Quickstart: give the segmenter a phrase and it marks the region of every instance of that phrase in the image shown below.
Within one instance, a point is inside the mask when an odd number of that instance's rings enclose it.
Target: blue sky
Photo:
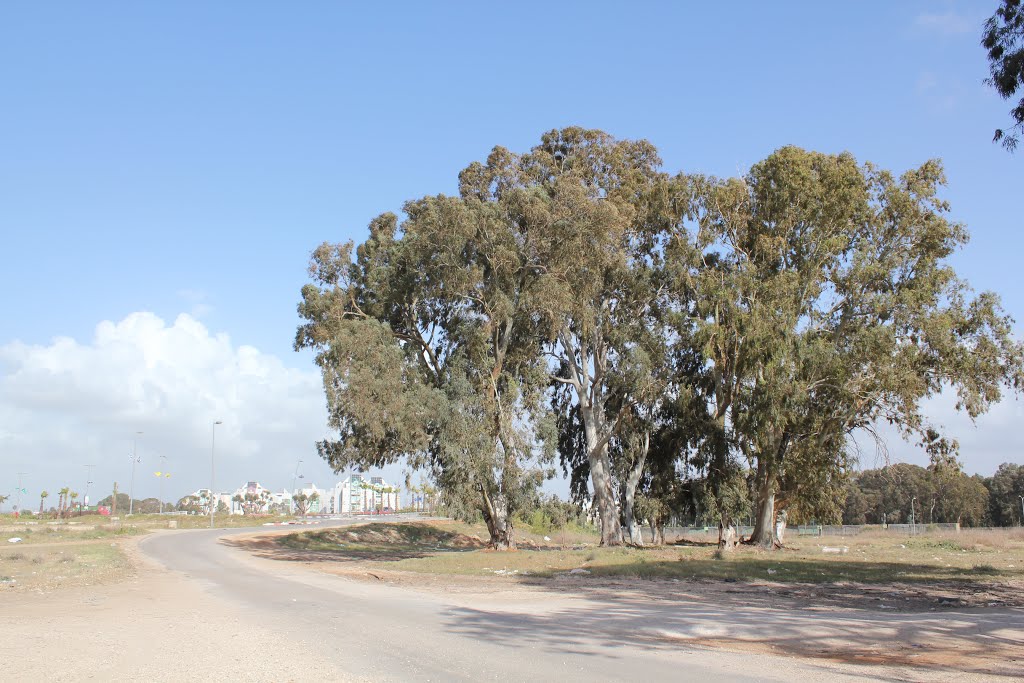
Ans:
[[[659,147],[667,169],[737,175],[781,145],[793,144],[828,152],[844,151],[898,172],[936,156],[944,160],[950,182],[945,195],[973,238],[955,263],[976,288],[996,290],[1015,319],[1024,320],[1024,287],[1018,273],[1024,237],[1019,225],[1023,158],[990,143],[992,130],[1007,123],[1009,106],[981,83],[988,70],[979,29],[996,2],[732,3],[604,3],[406,4],[249,2],[9,3],[0,8],[0,303],[0,345],[48,348],[58,336],[92,346],[98,324],[150,311],[169,328],[181,312],[203,323],[211,339],[229,339],[233,349],[253,346],[280,376],[312,370],[309,356],[292,352],[298,295],[310,250],[321,241],[361,240],[368,220],[412,197],[455,190],[458,171],[497,144],[524,151],[547,129],[573,124],[601,128],[619,137],[645,137]],[[0,429],[0,472],[26,466],[47,470],[24,446],[30,435]],[[255,462],[239,456],[231,471],[231,435],[225,438],[229,476],[247,477]],[[996,441],[1007,447],[1005,460],[1021,458],[1022,442],[1008,431]],[[25,353],[0,354],[0,373],[23,369]],[[73,461],[107,457],[102,437]],[[1019,421],[1020,407],[1004,407],[1007,422]],[[18,424],[35,424],[23,404]],[[69,419],[50,405],[48,420]],[[991,473],[993,454],[976,468]],[[318,435],[294,437],[306,444]]]

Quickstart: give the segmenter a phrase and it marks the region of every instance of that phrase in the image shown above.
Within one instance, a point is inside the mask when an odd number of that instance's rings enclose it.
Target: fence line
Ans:
[[[785,533],[789,535],[808,536],[853,536],[867,531],[904,535],[914,535],[938,532],[961,532],[961,526],[957,523],[933,523],[929,524],[844,525],[803,525],[787,527]],[[718,526],[693,526],[673,525],[664,527],[665,539],[668,543],[692,535],[718,538]],[[749,537],[753,532],[754,526],[737,526],[738,537]],[[650,543],[652,537],[650,529],[642,526],[644,541]]]

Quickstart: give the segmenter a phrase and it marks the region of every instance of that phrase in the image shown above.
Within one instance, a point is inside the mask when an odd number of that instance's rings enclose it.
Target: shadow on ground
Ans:
[[[724,560],[688,557],[667,560],[653,549],[634,553],[617,566],[588,565],[587,574],[496,578],[492,576],[432,576],[433,587],[469,588],[470,606],[452,606],[445,611],[445,629],[482,641],[499,637],[511,646],[560,653],[586,653],[595,641],[614,652],[626,648],[673,649],[692,646],[792,655],[861,664],[879,664],[1020,679],[1024,673],[1024,584],[1016,577],[991,568],[978,569],[979,581],[964,577],[963,567],[798,558],[782,552]],[[274,536],[227,538],[221,541],[267,559],[366,569],[359,564],[389,562],[478,550],[486,544],[478,538],[420,525],[372,524]],[[507,590],[511,583],[534,593],[531,610],[513,609],[501,602],[485,608],[472,603],[478,593],[481,606],[496,588]],[[411,576],[408,572],[382,572],[377,564],[373,570],[387,578]],[[907,672],[896,672],[889,680],[905,680]],[[878,669],[867,674],[878,679]]]
[[[883,613],[876,609],[822,608],[812,599],[801,605],[791,599],[780,601],[772,586],[750,587],[755,590],[720,591],[683,583],[668,588],[663,582],[644,582],[648,585],[608,585],[586,589],[581,605],[538,614],[511,613],[501,610],[460,607],[450,611],[447,627],[458,634],[483,639],[499,634],[514,647],[560,652],[581,652],[581,642],[596,640],[610,649],[700,646],[827,659],[849,663],[912,667],[1019,679],[1024,671],[1024,609]],[[553,581],[549,588],[564,596],[577,588]],[[889,680],[905,680],[907,675],[896,672]],[[877,669],[869,674],[878,678]]]
[[[373,523],[350,527],[340,527],[282,535],[261,535],[245,537],[229,537],[221,539],[221,543],[242,549],[267,559],[286,561],[345,563],[370,562],[385,562],[419,558],[445,553],[467,552],[483,548],[485,544],[478,538],[421,524],[383,523]]]

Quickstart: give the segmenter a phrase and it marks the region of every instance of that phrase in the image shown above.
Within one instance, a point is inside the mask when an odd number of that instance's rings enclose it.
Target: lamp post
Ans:
[[[92,482],[91,479],[91,475],[92,469],[96,466],[92,464],[85,464],[84,466],[87,470],[87,481],[85,489],[84,499],[83,503],[87,508],[89,501],[88,496],[89,492],[89,488]]]
[[[161,468],[161,472],[158,475],[160,479],[159,496],[160,496],[159,505],[159,514],[162,514],[163,502],[164,480],[166,474],[165,470],[166,466],[166,455],[160,455],[159,457],[163,464]]]
[[[138,460],[137,455],[137,446],[138,436],[144,433],[141,431],[137,431],[133,439],[132,466],[132,472],[131,476],[129,498],[130,498],[129,505],[129,516],[133,515],[133,505],[134,495],[133,491],[135,472],[135,466]]]
[[[17,472],[18,479],[18,483],[16,491],[17,495],[15,506],[16,517],[20,515],[21,507],[21,496],[25,491],[25,490],[22,484],[22,478],[28,473],[21,472]]]
[[[216,426],[222,424],[222,420],[217,420],[213,422],[211,432],[211,479],[209,495],[210,497],[210,529],[214,528],[214,519],[216,508],[216,502],[214,498],[215,468],[215,430]]]
[[[295,472],[293,473],[292,490],[291,492],[293,497],[296,495],[296,489],[295,491],[296,482],[298,475],[299,468],[303,461],[299,458],[296,465]],[[292,512],[294,515],[294,499],[292,502]]]

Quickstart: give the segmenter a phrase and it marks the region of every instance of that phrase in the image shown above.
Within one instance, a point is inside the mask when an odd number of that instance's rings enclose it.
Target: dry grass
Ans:
[[[98,584],[120,579],[131,572],[132,566],[123,553],[118,543],[100,540],[28,545],[13,551],[0,552],[0,592],[17,591],[35,591],[44,592],[58,588]]]
[[[145,533],[152,530],[169,528],[172,523],[179,529],[199,529],[209,527],[209,517],[196,515],[176,515],[138,514],[112,519],[97,515],[74,516],[64,519],[36,518],[26,515],[17,520],[10,515],[0,515],[0,540],[13,535],[24,536],[34,536],[44,533],[56,533],[67,536],[73,535],[77,538],[100,538],[112,535],[131,535]],[[289,516],[249,516],[224,514],[215,517],[216,528],[243,528],[258,527],[270,522],[281,522],[296,519]]]
[[[1024,581],[1024,535],[1016,531],[926,535],[911,537],[875,532],[844,538],[793,537],[785,549],[770,552],[744,546],[718,559],[717,548],[705,538],[658,548],[602,548],[587,544],[563,547],[556,537],[547,542],[527,533],[516,552],[499,553],[483,549],[484,529],[454,522],[364,526],[287,535],[276,541],[283,550],[316,552],[318,560],[359,561],[367,567],[425,574],[525,576],[540,580],[561,576],[576,569],[578,576],[692,580],[767,581],[786,583],[947,583],[981,587],[1000,582]]]

